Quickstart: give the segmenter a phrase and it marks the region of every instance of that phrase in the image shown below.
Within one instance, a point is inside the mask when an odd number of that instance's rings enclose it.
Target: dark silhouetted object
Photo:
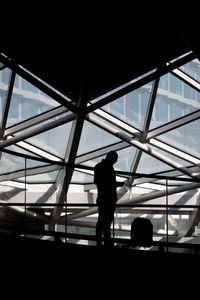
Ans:
[[[131,246],[135,246],[150,247],[152,246],[153,238],[153,226],[150,220],[144,218],[138,217],[133,220],[131,227]]]
[[[114,151],[112,151],[107,154],[106,158],[96,165],[94,171],[94,182],[97,186],[98,193],[97,197],[98,213],[98,219],[96,229],[97,245],[100,246],[102,245],[102,235],[104,235],[104,246],[112,246],[111,237],[111,231],[110,227],[114,217],[115,205],[117,201],[117,189],[116,191],[117,186],[121,186],[124,184],[121,182],[116,182],[116,178],[115,173],[113,166],[116,162],[118,158],[118,154]]]

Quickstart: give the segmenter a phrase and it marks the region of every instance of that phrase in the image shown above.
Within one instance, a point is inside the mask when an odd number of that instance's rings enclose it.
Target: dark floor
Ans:
[[[3,235],[0,238],[0,256],[15,261],[24,260],[29,261],[29,264],[46,264],[57,265],[62,264],[63,267],[69,268],[69,265],[73,267],[74,271],[77,268],[90,268],[111,269],[128,267],[129,269],[154,268],[155,266],[160,269],[165,269],[175,268],[175,270],[180,269],[183,265],[187,268],[193,265],[198,266],[200,261],[200,254],[176,253],[153,251],[137,250],[126,248],[120,248],[116,247],[110,248],[101,248],[94,246],[89,246],[70,244],[66,244],[61,242],[47,241],[23,237],[15,237]]]
[[[77,299],[79,296],[85,299],[99,297],[107,298],[108,290],[111,296],[129,297],[137,291],[137,295],[141,296],[140,298],[155,296],[160,288],[162,289],[162,296],[166,295],[170,296],[181,289],[185,289],[185,292],[190,291],[190,296],[195,290],[195,280],[199,278],[198,274],[200,269],[200,256],[196,254],[183,254],[134,250],[119,248],[100,248],[93,246],[81,246],[57,242],[37,240],[28,238],[17,238],[2,236],[0,238],[0,273],[4,281],[2,286],[8,285],[9,292],[21,293],[21,291],[30,290],[29,295],[35,294],[38,295],[43,290],[45,297],[52,296],[55,292],[57,297],[72,298]],[[13,290],[13,283],[17,288]]]

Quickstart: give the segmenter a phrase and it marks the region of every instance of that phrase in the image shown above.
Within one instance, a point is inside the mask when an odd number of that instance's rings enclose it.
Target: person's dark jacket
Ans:
[[[116,187],[121,185],[116,182],[116,178],[114,169],[112,165],[110,165],[105,159],[98,163],[95,167],[94,178],[94,182],[97,186],[98,194],[97,200],[97,204],[104,204],[106,205],[110,204],[115,205],[115,204],[117,200],[117,192]]]

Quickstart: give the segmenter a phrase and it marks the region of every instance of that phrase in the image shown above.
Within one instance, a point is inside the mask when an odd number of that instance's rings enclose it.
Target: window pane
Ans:
[[[85,121],[84,124],[82,132],[78,150],[78,155],[79,155],[92,151],[96,149],[101,148],[116,142],[120,141],[119,139],[98,127],[89,122]]]
[[[121,150],[117,151],[118,155],[118,160],[114,166],[115,169],[122,171],[131,171],[132,166],[136,151],[136,148],[132,146]]]
[[[73,172],[72,181],[70,182],[78,184],[82,184],[93,183],[94,181],[94,180],[93,176],[82,172],[76,171]]]
[[[167,171],[172,169],[174,168],[157,159],[152,156],[147,154],[144,152],[143,151],[141,158],[137,171],[139,173],[155,173]],[[159,149],[155,147],[151,146],[151,149],[155,150],[155,151],[172,160],[177,163],[181,164],[183,166],[188,166],[189,164],[188,162],[166,152]]]
[[[139,129],[142,130],[144,125],[144,122],[149,101],[152,85],[152,83],[150,83],[138,89],[102,107],[105,110],[121,120],[122,120]]]
[[[117,170],[130,172],[132,166],[136,151],[136,148],[131,146],[121,150],[117,151],[118,155],[118,159],[114,166],[115,169]],[[98,157],[94,159],[84,162],[83,165],[87,165],[88,166],[93,167],[103,159],[107,156],[105,154],[104,156]]]
[[[54,183],[58,174],[58,171],[54,171],[52,172],[46,173],[35,175],[30,176],[26,176],[26,178],[22,178],[18,181],[21,182],[25,182],[26,179],[26,183],[30,183],[28,184],[35,183]]]
[[[200,82],[200,63],[198,59],[194,59],[194,60],[180,67],[181,70],[194,79],[199,82]]]
[[[0,174],[12,173],[13,172],[20,170],[24,170],[25,168],[25,158],[21,157],[20,157],[3,152],[2,152],[1,156],[0,165]]]
[[[52,183],[49,183],[48,177],[46,177],[48,183],[47,183],[44,181],[43,180],[42,184],[38,184],[37,182],[39,178],[41,181],[41,176],[40,178],[37,176],[29,176],[28,178],[27,176],[26,187],[26,203],[55,203],[56,201],[56,192]],[[50,173],[48,174],[51,176],[53,176],[57,174],[50,175]],[[44,176],[43,179],[45,179]],[[54,180],[55,182],[55,177]]]
[[[64,158],[68,141],[71,128],[72,124],[72,122],[59,126],[30,138],[26,140],[24,140],[35,146],[61,158]]]
[[[3,113],[5,102],[6,97],[8,88],[10,75],[11,71],[7,68],[6,68],[1,71],[0,72],[0,124],[2,121]]]
[[[51,109],[59,106],[59,103],[58,103],[47,95],[43,93],[37,88],[22,78],[20,76],[16,75],[14,87],[9,110],[7,123],[7,127],[23,121],[30,118],[47,111]]]
[[[158,90],[155,102],[150,126],[150,130],[157,127],[193,112],[200,109],[200,103],[199,105],[200,96],[198,92],[182,81],[176,77],[170,74],[163,76],[160,79]]]
[[[172,168],[161,161],[160,161],[153,157],[143,152],[138,166],[137,171],[139,173],[146,173],[148,174],[152,173],[156,173],[164,171],[171,170]]]
[[[13,145],[10,146],[6,148],[6,149],[25,155],[29,155],[31,156],[38,157],[38,156],[29,151],[17,146]],[[26,167],[29,168],[33,168],[39,166],[47,165],[47,163],[45,162],[40,161],[36,160],[27,159],[26,162]]]
[[[200,151],[199,153],[200,145],[199,133],[200,131],[200,120],[196,120],[196,121],[190,123],[159,136],[159,140],[163,141],[169,144],[169,145],[173,145],[177,148],[187,153],[195,156],[199,158],[200,158]]]

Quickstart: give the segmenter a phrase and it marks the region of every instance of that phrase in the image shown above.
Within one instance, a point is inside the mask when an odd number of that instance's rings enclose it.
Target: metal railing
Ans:
[[[66,173],[69,168],[94,171],[92,167],[68,164],[61,161],[53,161],[24,154],[5,149],[0,149],[4,153],[13,157],[19,157],[24,160],[23,167],[15,170],[2,170],[0,174],[1,181],[9,180],[16,183],[16,178],[23,178],[21,191],[24,201],[11,201],[12,197],[8,200],[0,200],[0,232],[7,232],[8,234],[27,235],[31,235],[40,238],[44,236],[62,240],[67,243],[73,240],[78,240],[91,241],[95,246],[96,238],[95,234],[80,233],[78,229],[75,233],[69,231],[71,225],[79,229],[90,227],[85,220],[74,226],[72,221],[71,223],[68,216],[73,217],[70,211],[72,209],[86,211],[92,208],[96,209],[93,213],[98,213],[96,203],[68,203],[67,196],[62,203],[48,202],[48,197],[45,203],[39,201],[31,202],[27,196],[28,177],[37,174],[37,167],[40,173],[43,165],[52,166],[57,166],[66,169]],[[183,183],[177,191],[177,193],[184,191],[197,189],[200,185],[200,181],[197,177],[191,178],[185,178],[165,176],[162,174],[146,174],[116,171],[116,175],[127,177],[132,176],[135,180],[141,178],[148,178],[164,184],[163,193],[158,193],[158,197],[164,197],[165,203],[150,204],[145,203],[147,195],[142,197],[144,202],[141,202],[142,195],[134,203],[134,197],[127,202],[116,202],[116,213],[123,215],[125,210],[129,210],[130,219],[129,226],[135,215],[142,214],[151,215],[153,209],[153,215],[162,214],[165,227],[164,241],[154,239],[152,246],[172,248],[190,249],[192,251],[200,251],[200,244],[197,242],[172,242],[169,233],[170,229],[169,222],[169,216],[179,214],[184,214],[193,215],[193,224],[191,221],[191,226],[196,226],[198,222],[198,212],[200,208],[200,203],[192,204],[171,204],[170,199],[171,187],[170,183],[178,182]],[[117,234],[121,229],[113,227],[113,240],[116,245],[121,245],[130,246],[130,233],[127,229],[126,236],[118,237]],[[54,227],[54,231],[49,229],[56,224],[52,224],[51,214],[53,209],[57,207],[61,208],[61,217]],[[36,161],[44,164],[32,167],[30,161]],[[94,219],[91,228],[95,229],[95,223]],[[0,195],[7,193],[2,191]],[[5,190],[9,186],[5,185]],[[48,229],[44,228],[48,224]],[[115,216],[114,224],[117,218]],[[188,184],[188,190],[186,184]]]

